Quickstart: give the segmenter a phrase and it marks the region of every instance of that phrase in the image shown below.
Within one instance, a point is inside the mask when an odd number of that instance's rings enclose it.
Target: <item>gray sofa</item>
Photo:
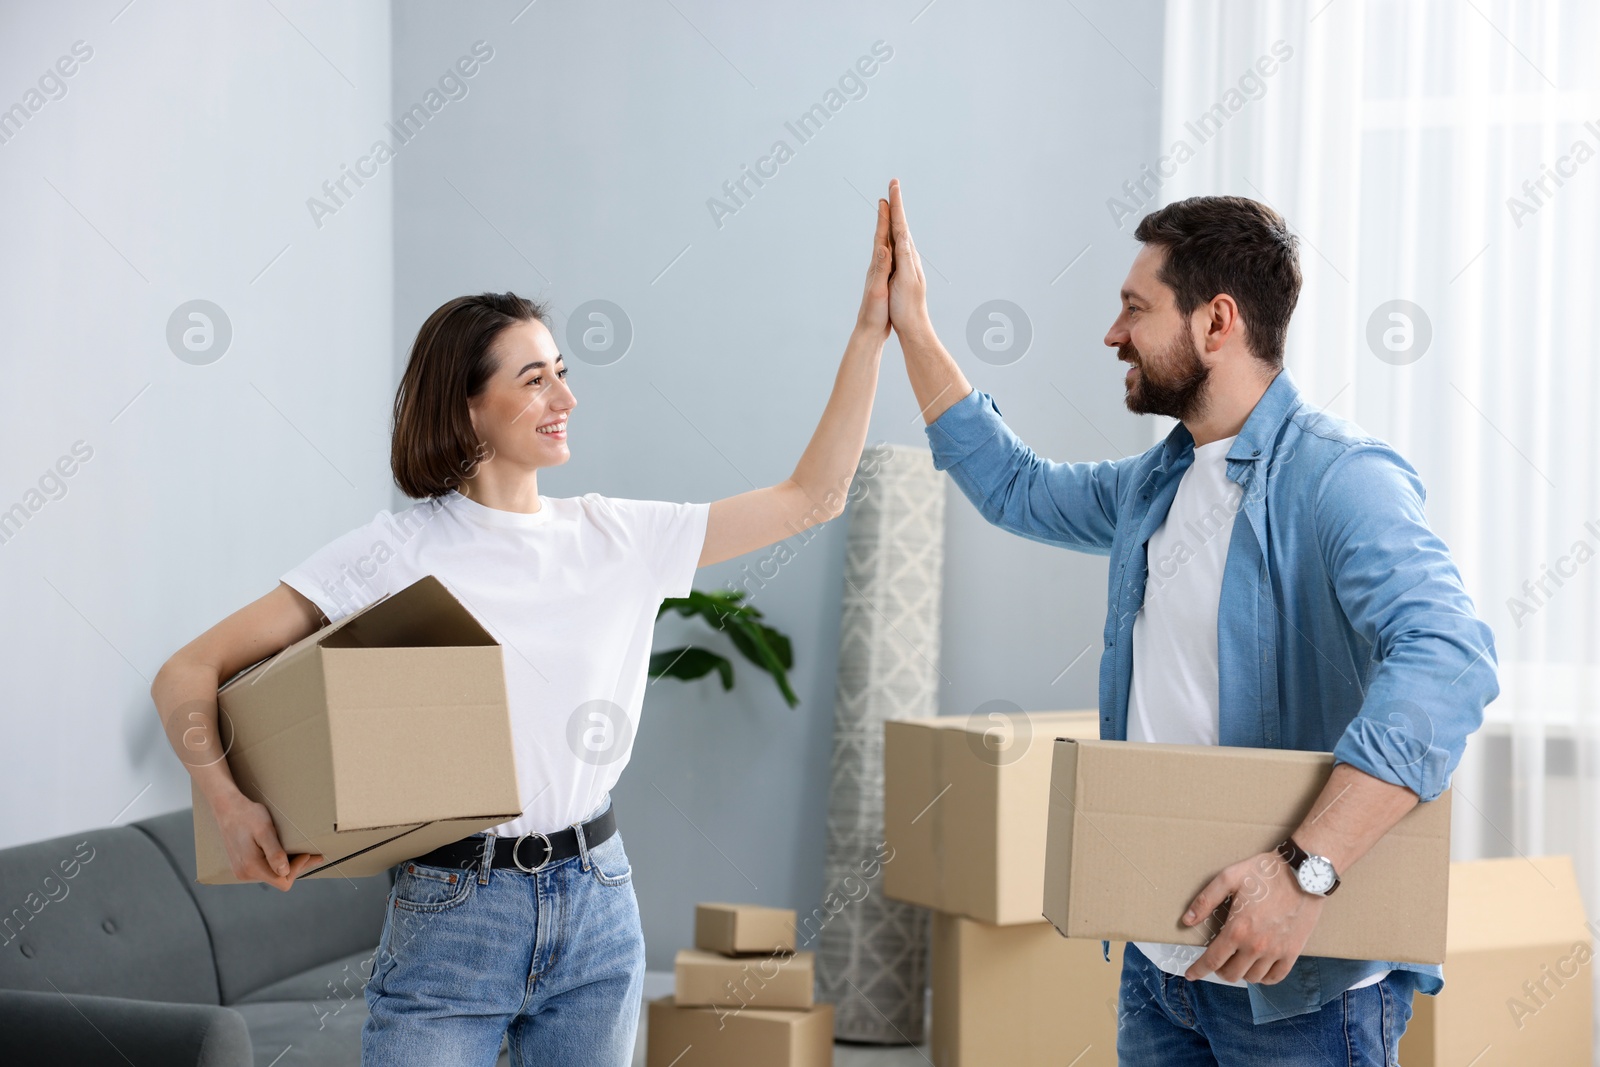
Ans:
[[[316,879],[298,883],[286,894],[265,885],[206,886],[196,883],[191,812],[186,809],[124,826],[86,832],[0,851],[0,1060],[9,1065],[203,1065],[207,1067],[289,1067],[360,1064],[360,1028],[367,1014],[363,991],[383,922],[392,876]]]

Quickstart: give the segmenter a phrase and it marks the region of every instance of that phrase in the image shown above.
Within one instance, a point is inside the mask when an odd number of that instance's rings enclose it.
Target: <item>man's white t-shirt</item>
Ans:
[[[331,623],[430,574],[439,579],[501,644],[516,768],[523,807],[520,817],[492,828],[502,836],[558,830],[597,814],[629,758],[645,692],[654,625],[662,599],[688,595],[706,534],[709,504],[616,499],[592,493],[572,498],[540,497],[540,510],[525,514],[491,508],[454,492],[398,512],[380,511],[371,522],[343,535],[282,576],[282,581],[314,602]]]
[[[1129,698],[1127,736],[1128,741],[1215,745],[1219,743],[1218,615],[1224,568],[1243,489],[1226,477],[1226,456],[1234,436],[1195,447],[1193,465],[1183,474],[1169,512],[1147,544],[1148,576],[1144,601],[1133,627],[1133,670]],[[1135,941],[1138,949],[1167,974],[1182,975],[1204,952],[1206,947]],[[1245,981],[1229,981],[1212,972],[1204,977],[1208,981],[1244,988]],[[1356,989],[1379,981],[1389,972],[1383,971],[1351,986]]]

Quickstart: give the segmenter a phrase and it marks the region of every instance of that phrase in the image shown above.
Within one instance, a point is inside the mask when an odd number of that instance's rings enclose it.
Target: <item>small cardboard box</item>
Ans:
[[[832,1004],[818,1004],[808,1011],[678,1007],[671,996],[649,1001],[647,1013],[647,1067],[832,1067],[834,1012]]]
[[[702,903],[696,905],[695,922],[695,947],[703,951],[734,955],[751,953],[764,955],[779,952],[794,953],[796,946],[796,914],[794,910],[745,904]]]
[[[1409,1067],[1524,1067],[1528,1064],[1590,1066],[1592,1053],[1594,927],[1587,922],[1570,856],[1556,855],[1452,863],[1443,990],[1437,996],[1415,995],[1412,1018],[1401,1041],[1401,1059]]]
[[[519,815],[520,807],[500,646],[436,578],[429,576],[311,635],[234,677],[219,689],[219,728],[231,773],[242,792],[268,808],[287,853],[320,853],[328,862],[299,877],[366,876]],[[208,802],[195,788],[193,803],[198,881],[207,884],[236,883]]]
[[[730,957],[720,953],[684,948],[675,957],[675,1003],[681,1007],[704,1006],[738,1007],[744,1006],[768,1009],[810,1009],[814,1002],[814,960],[812,951],[782,952],[761,956]]]
[[[1221,926],[1214,920],[1187,927],[1179,921],[1189,903],[1222,868],[1274,848],[1308,816],[1333,767],[1332,754],[1292,750],[1065,739],[1055,741],[1045,880],[1045,916],[1067,937],[1204,945]],[[1449,873],[1449,791],[1437,800],[1415,806],[1349,871],[1340,872],[1341,886],[1328,900],[1303,953],[1311,956],[1441,963],[1445,950],[1445,912]],[[1299,893],[1287,866],[1275,862],[1248,893],[1273,892],[1279,883]]]
[[[1100,735],[1096,711],[1031,712],[1001,717],[939,717],[885,722],[885,774],[884,831],[891,858],[883,864],[882,890],[887,897],[996,924],[1039,923],[1042,915],[1045,852],[1053,740],[1059,736],[1096,738]]]
[[[998,926],[944,913],[934,913],[932,927],[932,1019],[930,1050],[934,1067],[1063,1067],[1117,1067],[1118,1001],[1123,945],[1112,944],[1110,963],[1102,956],[1100,943],[1062,938],[1049,923]]]

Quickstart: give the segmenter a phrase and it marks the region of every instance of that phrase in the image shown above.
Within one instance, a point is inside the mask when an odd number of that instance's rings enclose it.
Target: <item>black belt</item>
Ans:
[[[534,832],[515,837],[495,836],[492,866],[517,869],[526,873],[535,873],[559,862],[579,855],[577,829],[570,827],[547,834]],[[410,861],[426,865],[470,870],[481,862],[484,848],[484,837],[476,835],[440,847]],[[608,806],[605,812],[582,825],[585,843],[590,850],[616,833],[615,808]]]

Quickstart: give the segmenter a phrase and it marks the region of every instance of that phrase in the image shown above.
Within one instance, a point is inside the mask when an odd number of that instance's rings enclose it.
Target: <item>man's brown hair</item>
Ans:
[[[1246,198],[1230,196],[1191,197],[1165,206],[1142,218],[1133,234],[1139,242],[1161,246],[1167,254],[1158,278],[1174,292],[1178,311],[1185,316],[1223,292],[1235,299],[1245,324],[1247,344],[1255,356],[1274,368],[1282,367],[1289,321],[1297,302],[1302,280],[1298,261],[1297,240],[1282,217],[1270,207]]]
[[[548,325],[548,307],[508,292],[463,296],[447,302],[430,315],[418,332],[394,402],[391,465],[396,484],[407,496],[417,499],[439,497],[458,487],[488,457],[471,424],[467,401],[481,393],[498,364],[490,349],[503,330],[520,322],[539,321]]]

